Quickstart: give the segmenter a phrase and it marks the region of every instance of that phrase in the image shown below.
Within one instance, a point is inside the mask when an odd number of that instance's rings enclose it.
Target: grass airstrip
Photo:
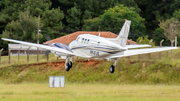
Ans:
[[[176,85],[132,85],[112,84],[90,84],[92,83],[84,84],[71,84],[67,83],[64,88],[49,88],[48,83],[23,83],[19,84],[0,84],[0,100],[3,101],[121,101],[151,101],[179,101],[180,99],[180,86]]]
[[[142,55],[122,58],[118,60],[115,72],[114,74],[109,73],[109,67],[114,61],[109,62],[105,60],[92,60],[95,64],[90,64],[83,61],[88,59],[78,58],[73,58],[73,66],[69,72],[66,72],[63,65],[58,65],[42,64],[40,62],[46,62],[46,56],[42,55],[39,58],[39,62],[36,62],[36,56],[30,56],[28,64],[25,56],[21,56],[19,62],[18,61],[17,56],[11,56],[11,64],[8,64],[8,56],[2,56],[1,60],[2,59],[0,67],[0,101],[80,101],[120,101],[118,100],[125,101],[170,101],[180,101],[180,61],[180,50],[173,50],[173,54],[171,57],[171,51],[161,53],[161,59],[159,59],[159,53],[152,53],[149,58],[149,54]],[[48,80],[49,76],[61,76],[61,75],[65,76],[65,88],[49,88]],[[49,57],[49,62],[57,61],[56,57],[51,54]],[[36,63],[40,63],[40,65]],[[57,60],[62,61],[64,60]]]

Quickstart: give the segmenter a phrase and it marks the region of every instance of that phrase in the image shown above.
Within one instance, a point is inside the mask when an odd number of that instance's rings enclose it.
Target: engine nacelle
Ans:
[[[61,43],[54,43],[50,45],[51,47],[57,47],[57,48],[60,48],[66,50],[73,53],[68,46],[67,46]],[[60,57],[61,56],[62,58],[64,58],[64,54],[63,53],[57,52],[56,51],[51,51],[56,57]],[[63,57],[62,57],[63,56]]]

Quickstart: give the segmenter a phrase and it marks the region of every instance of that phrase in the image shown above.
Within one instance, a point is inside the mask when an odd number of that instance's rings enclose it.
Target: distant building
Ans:
[[[29,55],[36,55],[37,53],[37,47],[32,47],[21,44],[8,44],[8,49],[10,50],[10,54],[13,56],[17,56],[18,54],[19,48],[20,50],[20,54],[18,55],[27,55],[28,50],[27,50],[29,47]],[[48,50],[39,48],[39,54],[47,54],[49,51]]]
[[[118,35],[111,32],[105,32],[91,31],[79,31],[72,33],[65,36],[60,37],[46,42],[43,44],[51,43],[49,44],[56,43],[62,43],[66,45],[68,45],[73,41],[81,34],[89,34],[98,36],[99,34],[100,33],[101,33],[100,36],[106,38],[116,38]],[[128,40],[127,41],[127,45],[129,41],[129,44],[136,44],[136,42]]]

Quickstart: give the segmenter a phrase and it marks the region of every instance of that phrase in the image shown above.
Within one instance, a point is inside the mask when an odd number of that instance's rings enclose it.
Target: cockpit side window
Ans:
[[[84,39],[83,37],[82,40],[82,44],[84,40]]]
[[[76,41],[78,41],[80,37],[77,37]]]
[[[77,41],[79,41],[80,37],[78,37]]]

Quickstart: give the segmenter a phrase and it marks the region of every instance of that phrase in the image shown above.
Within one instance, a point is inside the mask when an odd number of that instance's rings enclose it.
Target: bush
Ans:
[[[149,41],[148,36],[144,37],[139,37],[136,41],[136,43],[142,44],[149,44],[150,40]],[[155,43],[153,42],[152,41],[150,45],[153,47],[155,46]],[[139,43],[140,39],[142,41]]]

